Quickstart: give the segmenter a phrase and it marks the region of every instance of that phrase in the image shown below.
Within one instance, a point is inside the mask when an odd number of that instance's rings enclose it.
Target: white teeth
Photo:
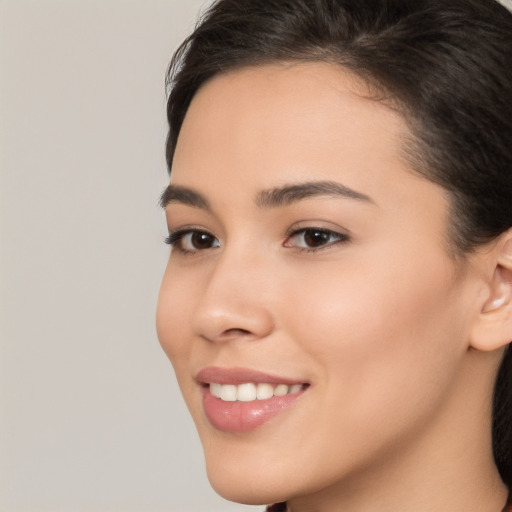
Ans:
[[[257,399],[260,400],[272,398],[273,394],[274,394],[274,390],[273,386],[267,383],[260,383],[257,387]]]
[[[220,398],[224,401],[236,401],[237,399],[237,386],[233,385],[222,385],[221,388],[221,394]]]
[[[238,386],[237,393],[237,400],[246,402],[256,400],[257,396],[256,385],[251,383],[247,383]]]
[[[290,387],[289,394],[292,394],[297,393],[302,390],[302,386],[303,387],[301,384],[297,384]]]
[[[222,385],[218,383],[211,383],[210,386],[210,391],[215,397],[220,398],[221,396],[221,391]]]
[[[289,388],[290,387],[284,384],[278,384],[274,390],[274,395],[277,396],[283,396],[287,394],[288,394]]]
[[[290,386],[283,384],[274,385],[267,383],[261,383],[257,384],[251,383],[245,383],[238,385],[214,383],[209,383],[210,391],[212,395],[224,401],[236,401],[247,402],[257,400],[263,400],[271,398],[275,396],[279,397],[300,392],[303,388],[303,385],[297,384]]]

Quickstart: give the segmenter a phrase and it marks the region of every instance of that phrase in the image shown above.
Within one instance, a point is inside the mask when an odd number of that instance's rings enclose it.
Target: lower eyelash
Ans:
[[[342,245],[347,243],[349,242],[348,238],[344,239],[342,238],[333,242],[322,246],[316,247],[297,247],[296,250],[307,253],[311,253],[318,252],[325,250],[327,250],[336,246]]]

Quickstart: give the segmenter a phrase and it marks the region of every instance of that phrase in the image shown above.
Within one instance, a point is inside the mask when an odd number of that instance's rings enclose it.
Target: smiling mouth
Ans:
[[[221,431],[235,433],[247,433],[265,424],[277,416],[281,416],[295,404],[305,392],[310,384],[286,384],[282,383],[276,384],[265,382],[257,383],[245,382],[238,384],[211,382],[202,384],[203,394],[203,409],[206,416],[212,426]]]
[[[238,367],[225,368],[211,366],[204,368],[196,374],[194,379],[202,391],[202,404],[205,415],[211,425],[218,430],[234,433],[247,433],[269,422],[276,416],[280,416],[290,409],[299,401],[311,384],[294,378],[290,378],[246,368]]]
[[[213,383],[206,384],[209,388],[211,394],[225,402],[248,402],[266,400],[276,397],[281,397],[293,394],[297,394],[307,388],[308,384],[300,384],[288,385],[283,383],[279,384],[263,383],[243,383],[238,385],[232,384]]]

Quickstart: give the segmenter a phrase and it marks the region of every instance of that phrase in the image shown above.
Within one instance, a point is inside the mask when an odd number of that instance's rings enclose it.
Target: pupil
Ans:
[[[314,247],[323,245],[329,242],[329,234],[323,231],[317,231],[307,231],[304,236],[305,241],[308,246]]]
[[[211,247],[211,242],[212,244],[211,238],[212,238],[210,234],[204,233],[194,233],[192,239],[192,243],[194,247],[199,248],[207,248]]]

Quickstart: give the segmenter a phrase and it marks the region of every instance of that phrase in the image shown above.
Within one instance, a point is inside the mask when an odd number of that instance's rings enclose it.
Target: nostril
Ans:
[[[224,331],[223,331],[219,338],[222,339],[226,340],[240,338],[246,338],[251,337],[255,334],[249,330],[241,328],[231,328]]]
[[[274,323],[271,313],[267,307],[258,303],[254,304],[247,304],[242,301],[226,300],[222,301],[216,296],[219,295],[213,292],[199,301],[193,315],[194,330],[197,334],[209,341],[216,342],[259,339],[267,336],[272,332]]]
[[[232,328],[227,330],[226,330],[224,334],[229,335],[248,335],[252,333],[248,330],[239,328]]]

